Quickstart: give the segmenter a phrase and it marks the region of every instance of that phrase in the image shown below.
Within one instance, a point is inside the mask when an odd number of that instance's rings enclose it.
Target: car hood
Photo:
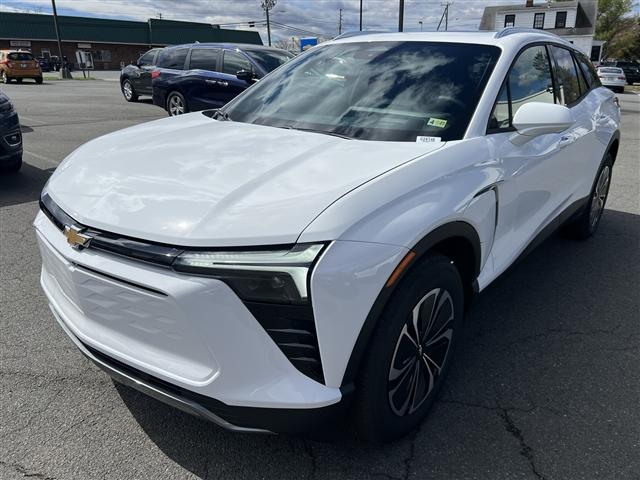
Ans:
[[[63,210],[83,224],[126,236],[175,245],[194,246],[235,246],[291,244],[318,215],[337,199],[366,182],[401,164],[440,148],[445,143],[410,143],[349,140],[321,134],[241,123],[215,121],[199,112],[142,124],[98,138],[77,149],[56,169],[45,190]]]

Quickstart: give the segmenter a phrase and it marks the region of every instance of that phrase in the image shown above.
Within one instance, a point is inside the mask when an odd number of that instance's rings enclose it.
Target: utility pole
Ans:
[[[363,25],[363,0],[360,0],[359,20],[359,30],[362,31]]]
[[[420,30],[422,33],[423,29],[423,21],[419,20],[421,21],[418,21],[418,23],[420,26]]]
[[[445,31],[448,31],[448,24],[449,8],[452,3],[454,2],[448,1],[446,3],[442,4],[441,5],[445,7],[442,15],[440,20],[438,24],[437,30],[438,32],[443,21],[444,19],[445,23]]]
[[[399,25],[398,30],[399,32],[403,32],[404,11],[404,0],[399,0]]]
[[[338,30],[338,34],[339,36],[342,32],[342,19],[343,21],[342,12],[342,8],[340,8],[339,11],[339,19]]]
[[[56,7],[55,0],[52,0],[52,4],[54,24],[55,31],[57,39],[58,49],[59,53],[60,69],[60,77],[63,79],[70,79],[72,78],[67,65],[65,65],[64,58],[62,53],[62,49],[60,32],[58,24],[57,12]]]
[[[268,39],[268,45],[271,46],[271,37],[270,24],[269,11],[275,6],[276,2],[276,0],[262,0],[261,5],[266,14],[266,19]]]

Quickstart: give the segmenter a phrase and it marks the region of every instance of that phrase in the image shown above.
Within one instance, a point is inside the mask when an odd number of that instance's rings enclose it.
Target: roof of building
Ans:
[[[568,8],[577,8],[575,28],[545,29],[561,36],[572,35],[593,35],[595,31],[595,27],[597,11],[597,0],[567,0],[565,1],[557,1],[547,4],[535,4],[531,7],[526,6],[524,3],[516,5],[512,4],[485,7],[483,15],[480,23],[479,30],[495,30],[495,21],[497,13],[505,11],[523,11],[542,8],[547,9],[560,10]]]
[[[196,42],[218,42],[255,44],[262,45],[262,41],[258,32],[252,31],[221,29],[210,24],[159,19],[150,19],[146,22],[67,16],[57,16],[61,38],[66,41],[155,45],[167,45]],[[56,38],[52,15],[6,12],[0,11],[0,39],[55,40]]]

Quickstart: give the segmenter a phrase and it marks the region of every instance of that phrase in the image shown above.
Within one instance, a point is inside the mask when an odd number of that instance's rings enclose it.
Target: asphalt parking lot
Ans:
[[[97,80],[2,86],[18,108],[24,127],[25,165],[20,174],[0,178],[0,479],[189,479],[193,478],[284,479],[640,479],[640,95],[620,94],[623,113],[623,137],[607,207],[597,236],[580,244],[555,235],[486,290],[477,300],[445,389],[427,419],[414,435],[388,446],[369,446],[345,436],[330,443],[290,437],[231,434],[114,383],[80,354],[53,320],[39,286],[40,260],[31,223],[37,211],[39,191],[59,162],[77,146],[99,135],[167,115],[149,102],[126,104],[115,82]]]

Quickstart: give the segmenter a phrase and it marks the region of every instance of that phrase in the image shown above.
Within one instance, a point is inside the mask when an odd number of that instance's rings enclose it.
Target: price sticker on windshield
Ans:
[[[442,128],[445,128],[447,124],[447,120],[443,119],[435,118],[430,118],[427,122],[427,126]]]
[[[427,136],[417,136],[416,139],[416,143],[434,143],[441,142],[441,137]]]

